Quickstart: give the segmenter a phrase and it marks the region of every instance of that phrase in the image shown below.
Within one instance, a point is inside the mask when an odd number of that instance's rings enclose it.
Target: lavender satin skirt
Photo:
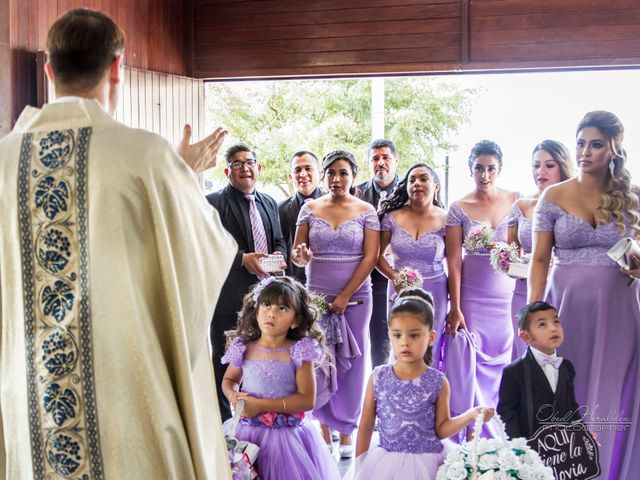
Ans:
[[[555,265],[552,270],[547,292],[547,301],[558,308],[564,331],[564,342],[558,350],[560,355],[572,361],[576,371],[574,386],[577,403],[589,410],[584,420],[597,437],[600,448],[601,478],[610,480],[638,478],[640,467],[640,282],[636,280],[632,286],[627,285],[628,278],[619,272],[617,267]]]
[[[365,368],[367,357],[369,353],[369,322],[372,310],[372,299],[370,277],[368,276],[364,283],[350,300],[362,300],[363,304],[347,307],[344,315],[347,321],[348,326],[356,341],[361,355],[357,357],[350,358],[348,362],[336,362],[337,386],[337,391],[326,403],[313,411],[313,415],[322,423],[326,424],[343,434],[351,434],[357,427],[365,391]],[[346,261],[323,261],[315,258],[306,268],[308,291],[325,295],[329,302],[341,292],[351,278],[361,259]]]
[[[488,256],[478,256],[468,255],[463,258],[461,289],[461,307],[468,331],[459,331],[454,337],[446,334],[445,372],[451,386],[451,415],[457,415],[474,406],[496,407],[500,382],[503,368],[511,362],[511,357],[513,338],[513,327],[510,316],[514,280],[503,274],[495,272],[490,265]],[[493,436],[497,435],[492,422],[487,425],[486,433]]]
[[[514,335],[512,353],[512,360],[521,357],[526,352],[527,346],[525,342],[519,338],[518,334],[519,328],[518,326],[517,315],[521,308],[525,306],[527,301],[527,279],[516,279],[511,304],[511,316]]]

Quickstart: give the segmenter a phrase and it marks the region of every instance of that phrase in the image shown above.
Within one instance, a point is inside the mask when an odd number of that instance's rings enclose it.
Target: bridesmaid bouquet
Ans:
[[[398,272],[396,278],[393,283],[400,290],[405,288],[422,287],[423,283],[423,277],[419,271],[409,267],[402,267]]]
[[[538,480],[554,480],[553,470],[545,465],[539,455],[527,445],[526,439],[520,438],[508,440],[504,429],[504,425],[497,414],[492,418],[501,428],[501,435],[497,438],[491,439],[479,438],[483,423],[481,414],[476,420],[474,428],[473,440],[463,443],[447,455],[443,464],[438,470],[435,480],[510,480],[514,479],[525,480],[533,479]]]
[[[515,263],[519,261],[519,253],[518,248],[515,243],[508,244],[504,242],[497,242],[492,249],[490,253],[490,264],[495,271],[501,273],[508,273],[511,263]]]
[[[475,252],[483,248],[488,249],[493,237],[493,233],[490,225],[486,223],[481,223],[470,230],[464,241],[463,245],[466,250],[470,252]]]

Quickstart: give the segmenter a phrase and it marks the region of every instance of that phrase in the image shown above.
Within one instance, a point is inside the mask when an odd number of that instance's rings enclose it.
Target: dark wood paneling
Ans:
[[[67,0],[63,1],[39,0],[9,0],[11,8],[11,47],[28,51],[46,50],[46,34],[50,26],[60,15],[72,8],[85,7],[101,11],[113,18],[125,32],[127,39],[125,61],[127,65],[139,68],[181,75],[189,74],[188,66],[192,53],[191,28],[193,12],[191,2],[178,0],[138,0],[133,2],[125,0]]]
[[[613,0],[606,2],[595,0],[565,1],[559,0],[547,0],[543,2],[531,0],[482,0],[471,3],[470,13],[471,17],[470,28],[471,44],[469,61],[473,64],[493,64],[495,68],[506,66],[534,66],[541,63],[592,66],[630,63],[634,65],[640,64],[640,3],[636,0]]]
[[[635,0],[432,0],[222,0],[194,0],[194,73],[195,77],[216,79],[383,74],[488,70],[522,68],[628,65],[640,65],[640,2]]]
[[[398,69],[412,71],[428,69],[430,65],[460,63],[461,0],[354,0],[347,2],[340,0],[310,0],[302,1],[248,0],[244,1],[196,1],[194,5],[194,76],[206,78],[233,78],[266,75],[272,76],[323,75],[338,72],[345,74],[372,73],[389,73]]]

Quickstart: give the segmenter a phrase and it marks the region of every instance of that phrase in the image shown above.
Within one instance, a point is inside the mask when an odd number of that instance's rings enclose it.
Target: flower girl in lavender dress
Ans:
[[[389,319],[389,333],[396,363],[379,366],[372,373],[367,388],[356,446],[357,460],[355,479],[402,480],[435,479],[437,470],[449,450],[454,445],[450,442],[441,440],[454,434],[474,421],[481,412],[486,422],[494,413],[492,408],[474,407],[456,417],[450,417],[449,405],[450,387],[443,373],[430,367],[432,348],[435,339],[433,299],[429,293],[419,288],[409,288],[401,291],[391,311]],[[379,446],[370,446],[376,417],[378,421]]]
[[[257,463],[260,480],[337,480],[341,478],[337,466],[326,447],[318,429],[303,417],[305,412],[313,409],[316,395],[314,365],[324,357],[321,345],[322,335],[315,325],[315,312],[310,305],[310,296],[297,281],[288,277],[269,277],[258,284],[245,296],[238,322],[237,336],[221,360],[229,365],[222,383],[222,389],[234,408],[239,400],[245,400],[244,411],[236,432],[236,438],[254,443],[260,447]],[[231,419],[224,423],[225,434],[229,431]]]

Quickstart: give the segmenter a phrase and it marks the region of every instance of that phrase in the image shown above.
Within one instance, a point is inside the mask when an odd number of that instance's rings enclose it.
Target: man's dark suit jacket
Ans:
[[[568,423],[581,419],[574,393],[573,380],[576,372],[570,360],[564,359],[559,368],[558,381],[555,394],[554,394],[542,368],[535,359],[531,351],[528,347],[524,355],[507,366],[503,371],[500,387],[497,411],[506,426],[506,431],[510,438],[520,437],[531,438],[540,427],[542,422],[553,414],[556,419],[564,419],[558,423]],[[530,388],[527,387],[527,377],[530,381]]]
[[[377,210],[378,210],[380,198],[378,191],[374,185],[375,180],[373,178],[368,181],[357,185],[357,191],[356,193],[357,197],[372,205]],[[386,285],[387,279],[375,268],[374,268],[371,275],[372,281],[380,283],[380,282],[384,283],[385,293],[386,296]],[[390,195],[397,185],[398,181],[397,175],[392,184],[392,187],[389,192]]]
[[[231,234],[238,244],[238,251],[221,293],[214,316],[220,315],[234,315],[242,308],[242,298],[258,280],[256,276],[248,272],[242,265],[242,254],[255,252],[249,212],[249,205],[243,194],[228,184],[224,189],[210,194],[207,199],[211,205],[215,207],[219,214],[223,225]],[[256,191],[255,194],[256,200],[263,208],[263,213],[258,209],[262,217],[270,253],[280,251],[287,259],[287,249],[281,231],[276,201],[269,196]]]
[[[305,269],[297,266],[291,261],[291,250],[295,236],[297,219],[302,206],[301,195],[295,194],[278,204],[279,215],[282,233],[286,243],[287,249],[288,269],[287,274],[292,276],[299,280],[304,285],[306,281]],[[319,197],[324,193],[317,187],[310,197],[314,199]]]

